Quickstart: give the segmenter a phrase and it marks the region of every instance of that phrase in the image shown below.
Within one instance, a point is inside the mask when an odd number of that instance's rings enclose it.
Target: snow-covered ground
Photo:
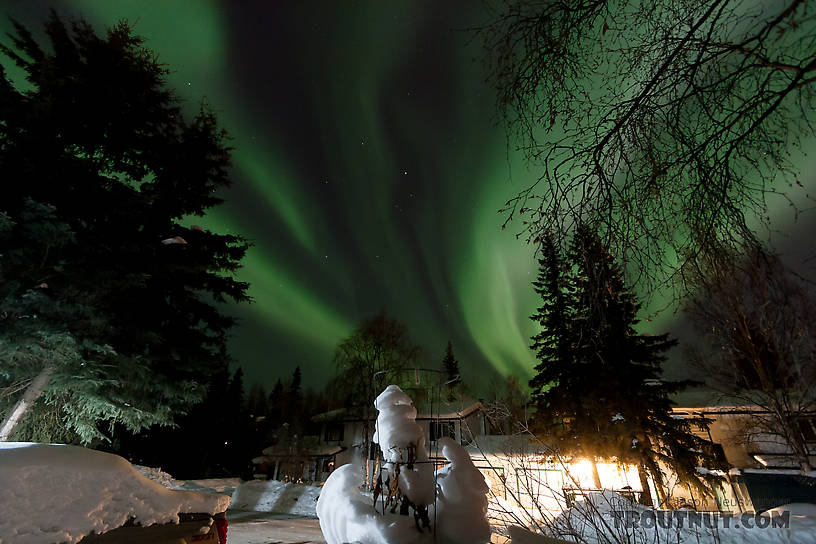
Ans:
[[[760,516],[752,514],[730,516],[718,513],[705,513],[682,510],[676,511],[658,511],[638,505],[633,505],[624,498],[611,492],[588,495],[586,501],[579,502],[547,523],[545,529],[537,528],[535,534],[510,526],[506,532],[514,544],[543,544],[549,542],[540,533],[583,544],[619,543],[636,544],[807,544],[816,543],[816,506],[798,504],[776,509]]]
[[[236,512],[253,512],[302,517],[316,518],[316,503],[322,487],[271,480],[257,480],[243,481],[239,478],[222,478],[187,480],[178,480],[159,468],[134,466],[141,474],[169,489],[187,490],[231,495],[232,499],[229,508],[233,513],[233,517],[239,517]]]
[[[140,474],[132,465],[119,456],[75,446],[23,443],[0,443],[0,544],[38,544],[58,542],[74,543],[91,532],[101,533],[120,526],[132,518],[142,525],[177,522],[179,513],[190,512],[214,514],[226,510],[230,502],[229,495],[170,490]]]
[[[735,527],[742,521],[739,516],[730,518],[729,527],[725,528],[725,517],[719,517],[716,531],[703,526],[689,528],[688,519],[684,518],[684,527],[660,528],[658,522],[663,515],[664,524],[669,521],[677,526],[680,518],[666,518],[664,514],[638,506],[630,507],[625,499],[613,493],[592,497],[589,503],[577,503],[573,508],[552,520],[547,535],[556,535],[564,541],[591,544],[602,542],[625,542],[629,544],[708,544],[738,544],[795,544],[816,543],[816,505],[795,505],[774,510],[769,515],[778,516],[790,511],[789,528],[773,527],[773,519],[766,528],[756,527],[756,518],[749,516],[750,527]],[[271,481],[249,481],[236,486],[231,507],[234,533],[238,543],[244,532],[253,534],[256,540],[248,539],[247,543],[262,542],[265,535],[279,535],[281,519],[263,519],[266,514],[279,514],[273,517],[315,517],[315,505],[322,487]],[[506,535],[494,534],[492,542],[506,543],[512,535],[512,544],[536,544],[553,543],[540,535],[518,528],[513,529],[498,523],[493,530]],[[236,479],[217,480],[177,481],[176,486],[227,491],[236,483]],[[290,542],[316,541],[315,527],[310,526],[298,537],[298,526],[293,525],[287,533]],[[627,510],[639,513],[637,521],[638,527],[624,527],[626,518],[615,520],[615,511],[619,517]],[[644,528],[642,524],[651,525],[651,515],[643,512],[653,512],[656,527]],[[250,521],[246,526],[238,525],[245,517]],[[509,500],[504,506],[509,511],[513,505]],[[372,501],[369,493],[364,500],[369,505]],[[516,509],[515,514],[520,517],[524,514]],[[258,512],[254,518],[249,512]]]
[[[232,533],[231,544],[255,544],[273,537],[282,542],[319,542],[317,523],[303,520],[303,527],[286,518],[314,518],[322,487],[263,480],[243,482],[236,478],[180,481],[157,468],[134,467],[118,456],[71,446],[0,443],[0,544],[25,544],[59,542],[75,543],[91,531],[101,532],[120,526],[133,516],[142,524],[177,522],[179,512],[216,513],[230,507]],[[585,544],[625,542],[629,544],[816,544],[816,505],[800,504],[777,508],[763,517],[711,515],[695,521],[690,512],[662,512],[631,504],[613,492],[595,495],[551,519],[542,532],[566,541]],[[510,535],[514,544],[541,544],[554,541],[543,539],[541,528],[534,528],[535,533],[494,523],[494,530],[493,542],[507,542]],[[443,490],[446,500],[457,497],[472,505],[475,500],[467,469],[463,481],[450,480]],[[446,542],[473,541],[464,529],[475,527],[468,509],[454,513],[456,531],[445,537]],[[336,471],[339,477],[347,472],[353,477],[348,490],[340,485],[335,495],[324,499],[336,505],[348,500],[349,489],[356,488],[358,476],[349,465]],[[359,494],[357,509],[382,517],[373,507],[371,495]],[[417,535],[413,517],[395,516],[404,520],[398,531]],[[282,523],[287,525],[288,541],[277,538]],[[449,451],[450,468],[463,461]],[[512,511],[511,501],[503,506]]]

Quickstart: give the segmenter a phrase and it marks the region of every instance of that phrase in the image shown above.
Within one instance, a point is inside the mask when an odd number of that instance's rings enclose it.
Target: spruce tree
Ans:
[[[59,407],[61,421],[85,443],[104,435],[100,422],[121,423],[134,432],[156,423],[168,424],[204,396],[209,379],[228,364],[226,341],[233,319],[221,313],[217,303],[246,300],[247,285],[232,278],[248,246],[241,237],[218,234],[193,223],[221,201],[219,191],[229,185],[230,149],[214,115],[204,107],[190,120],[165,82],[168,71],[124,22],[99,35],[83,20],[66,26],[54,13],[45,26],[49,47],[41,48],[31,33],[19,23],[0,52],[24,70],[28,88],[16,88],[0,69],[0,301],[0,387],[32,381],[43,386],[29,396]]]
[[[639,307],[636,297],[625,284],[622,271],[593,231],[583,226],[577,230],[567,253],[570,268],[565,272],[552,240],[544,242],[542,273],[533,286],[545,302],[534,317],[546,329],[532,339],[539,358],[538,372],[531,382],[535,394],[537,428],[545,430],[562,452],[591,458],[611,458],[640,467],[641,475],[651,474],[662,494],[661,463],[668,466],[686,483],[707,494],[711,489],[695,470],[699,466],[723,468],[713,454],[712,445],[692,433],[689,421],[672,418],[670,395],[687,386],[690,382],[661,382],[660,375],[666,352],[677,343],[666,335],[650,336],[638,334],[635,329]]]
[[[256,382],[251,386],[246,402],[246,411],[251,419],[255,421],[262,421],[266,418],[268,410],[268,397],[262,384]]]
[[[287,393],[289,398],[289,402],[299,406],[302,402],[302,374],[299,364],[293,372],[291,380],[289,384]]]
[[[269,396],[268,403],[270,424],[272,427],[276,427],[281,423],[281,419],[284,396],[284,391],[282,382],[280,378],[278,378]]]
[[[533,284],[534,291],[542,298],[542,304],[530,318],[541,326],[540,332],[532,338],[531,348],[535,351],[538,362],[535,368],[536,375],[530,380],[532,399],[538,415],[533,421],[535,431],[552,434],[554,427],[560,425],[558,413],[574,399],[585,385],[585,380],[569,371],[573,362],[573,340],[571,325],[573,299],[570,279],[553,237],[547,234],[542,237],[541,248],[542,257],[539,261],[539,273]]]
[[[304,419],[302,381],[302,375],[300,366],[296,366],[286,391],[286,409],[284,415],[284,420],[289,422],[293,431],[300,436],[304,428]]]
[[[228,403],[228,408],[232,413],[236,414],[242,411],[244,403],[244,395],[243,372],[242,368],[238,367],[233,374],[226,388],[226,400]]]
[[[449,340],[447,344],[446,351],[442,361],[442,368],[446,386],[447,388],[447,396],[449,402],[454,400],[456,387],[462,382],[460,374],[459,364],[453,353],[452,342]]]

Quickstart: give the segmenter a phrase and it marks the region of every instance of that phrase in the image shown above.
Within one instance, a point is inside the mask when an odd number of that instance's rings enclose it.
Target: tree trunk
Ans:
[[[666,493],[666,489],[664,485],[662,474],[660,471],[659,467],[656,467],[652,474],[653,479],[658,496],[657,498],[658,502],[658,508],[662,508],[664,509],[669,507],[668,501],[668,497]]]
[[[804,410],[798,410],[794,411],[789,411],[785,414],[781,416],[777,414],[777,418],[783,426],[781,434],[783,439],[788,444],[799,467],[804,472],[809,472],[813,470],[809,456],[809,451],[806,443],[798,425],[797,417],[792,417],[794,412],[800,417],[802,417]]]
[[[593,482],[596,489],[602,489],[601,481],[597,467],[597,462],[595,458],[593,458],[591,463],[592,469]]]
[[[369,435],[369,423],[367,417],[364,421],[363,433],[364,435],[364,447],[362,448],[365,459],[363,464],[365,472],[363,484],[365,490],[371,490],[370,479],[370,465],[371,439]]]
[[[660,469],[659,463],[654,457],[654,451],[648,435],[644,435],[642,439],[646,447],[646,451],[652,452],[652,456],[647,456],[643,461],[643,466],[645,470],[645,474],[642,478],[646,475],[651,475],[657,495],[656,497],[652,497],[653,502],[652,506],[659,508],[667,508],[667,498],[663,480],[663,475]],[[654,503],[655,499],[658,503]]]
[[[643,491],[639,502],[643,505],[651,508],[654,504],[648,479],[648,472],[645,466],[642,463],[638,468],[638,472],[641,485]]]
[[[794,444],[793,451],[794,451],[794,455],[800,467],[803,472],[811,472],[813,468],[810,462],[807,446],[805,443],[800,440],[796,440]]]
[[[24,393],[22,397],[14,406],[0,426],[0,442],[8,441],[14,430],[23,417],[34,404],[44,391],[50,380],[51,375],[53,371],[53,367],[46,367],[32,381]]]

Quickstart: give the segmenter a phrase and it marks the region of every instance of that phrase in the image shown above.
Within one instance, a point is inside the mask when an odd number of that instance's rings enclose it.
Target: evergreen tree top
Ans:
[[[457,383],[461,382],[459,363],[455,357],[453,351],[452,342],[449,340],[447,344],[446,351],[442,361],[442,365],[447,384],[451,387]]]

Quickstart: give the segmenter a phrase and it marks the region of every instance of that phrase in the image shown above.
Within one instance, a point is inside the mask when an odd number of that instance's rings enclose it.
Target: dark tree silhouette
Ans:
[[[256,382],[252,386],[249,391],[246,402],[246,410],[252,419],[266,419],[268,408],[268,397],[262,384]]]
[[[565,392],[567,388],[567,377],[561,373],[569,373],[571,369],[568,363],[573,360],[573,347],[578,344],[579,339],[575,337],[571,322],[575,312],[575,289],[567,268],[552,236],[548,234],[542,239],[542,257],[539,261],[539,273],[537,279],[532,284],[535,292],[543,301],[531,318],[541,326],[540,332],[532,337],[531,349],[535,350],[538,363],[534,369],[536,374],[529,384],[533,392],[532,399],[538,413],[545,413],[551,400],[545,393],[554,384],[558,384]]]
[[[812,470],[807,443],[813,431],[806,429],[816,408],[816,300],[812,288],[786,268],[777,256],[758,246],[746,250],[743,257],[719,258],[707,270],[706,280],[688,307],[698,329],[711,348],[708,352],[691,351],[693,365],[707,378],[706,383],[731,402],[754,408],[755,412],[746,418],[740,433],[747,443],[776,442],[786,445],[797,464],[805,471]]]
[[[294,406],[298,406],[302,404],[302,374],[299,364],[293,372],[291,380],[288,387],[287,394],[289,403]]]
[[[446,351],[442,361],[442,369],[444,373],[445,384],[448,391],[448,401],[455,399],[455,390],[457,386],[462,383],[458,361],[454,355],[451,341],[449,340],[447,344]]]
[[[284,391],[281,379],[279,378],[273,387],[268,400],[268,416],[272,425],[277,426],[281,421],[284,408]]]
[[[204,395],[210,376],[227,368],[226,338],[234,320],[220,312],[217,304],[228,300],[245,301],[247,285],[232,278],[248,246],[241,237],[218,234],[194,224],[193,218],[221,202],[220,190],[229,186],[230,149],[214,115],[203,107],[193,119],[186,119],[173,92],[166,88],[167,69],[124,22],[99,35],[83,20],[66,25],[54,13],[45,26],[49,48],[41,48],[30,32],[18,23],[0,52],[24,70],[27,91],[11,85],[0,68],[0,281],[1,385],[16,398],[28,387],[28,393],[8,414],[2,438],[41,394],[59,410],[61,420],[85,442],[102,436],[98,422],[122,423],[133,431],[157,423],[167,424]]]
[[[204,399],[192,407],[188,413],[177,417],[173,427],[158,425],[133,433],[117,426],[110,444],[99,444],[101,448],[109,450],[128,459],[133,463],[155,467],[160,467],[178,479],[236,477],[251,478],[250,461],[253,452],[257,451],[259,441],[255,431],[254,421],[244,404],[243,372],[239,367],[230,378],[229,370],[225,368],[211,376]],[[195,455],[190,454],[191,448],[195,450]]]
[[[345,405],[359,407],[364,421],[363,438],[363,451],[366,461],[366,481],[369,477],[368,463],[371,456],[371,439],[373,431],[374,409],[374,399],[388,384],[395,383],[399,384],[401,378],[399,371],[410,367],[417,359],[420,349],[411,339],[404,324],[388,317],[382,312],[373,318],[364,320],[352,334],[338,345],[335,351],[335,361],[338,371],[337,379],[333,380],[333,385],[344,392]],[[363,485],[368,485],[372,482],[365,481]]]
[[[364,320],[352,334],[338,345],[335,351],[335,361],[338,371],[337,386],[345,391],[348,405],[372,408],[374,400],[390,379],[400,378],[399,371],[410,367],[417,359],[420,349],[411,339],[405,325],[381,313],[374,317]]]
[[[566,258],[560,257],[547,242],[541,271],[534,285],[544,304],[533,318],[547,328],[533,338],[532,347],[540,358],[536,376],[530,382],[536,407],[533,429],[549,438],[558,452],[595,458],[616,458],[619,462],[639,465],[642,478],[651,473],[662,494],[662,465],[670,467],[683,481],[705,493],[712,491],[696,471],[697,466],[722,467],[714,455],[713,446],[691,432],[691,421],[672,418],[670,396],[690,382],[664,382],[659,379],[665,352],[677,343],[666,335],[648,336],[636,333],[638,302],[623,281],[622,272],[598,237],[587,227],[579,226]],[[596,486],[601,484],[595,470]]]
[[[628,268],[651,288],[663,287],[663,281],[676,280],[675,287],[684,288],[683,269],[694,269],[698,259],[755,238],[750,221],[769,222],[766,197],[779,192],[794,202],[796,185],[801,185],[791,158],[805,137],[813,137],[816,78],[816,25],[811,24],[812,6],[808,1],[754,2],[731,0],[613,2],[608,0],[591,0],[578,3],[549,0],[498,0],[493,5],[493,22],[480,29],[497,93],[497,107],[507,125],[509,142],[517,143],[541,170],[539,179],[506,203],[507,222],[520,215],[519,235],[535,242],[547,230],[563,242],[578,223],[590,224]]]

